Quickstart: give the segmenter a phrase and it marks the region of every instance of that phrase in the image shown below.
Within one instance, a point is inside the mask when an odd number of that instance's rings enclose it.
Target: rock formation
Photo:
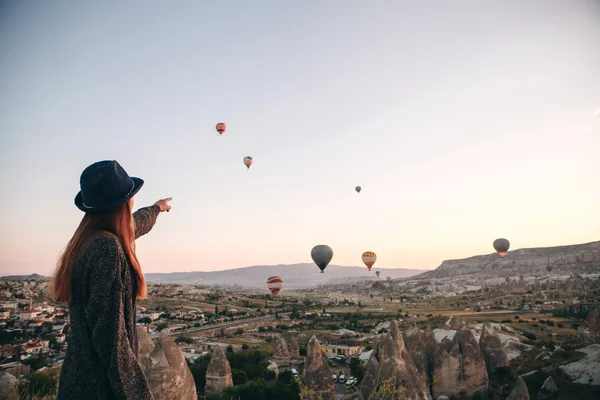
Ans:
[[[472,397],[475,393],[487,390],[488,386],[488,375],[483,355],[473,334],[467,326],[463,326],[456,333],[452,341],[446,338],[442,341],[436,349],[434,356],[434,366],[432,390],[435,398],[441,395],[451,396],[459,396],[464,391],[468,397]]]
[[[359,387],[360,393],[365,400],[371,399],[386,400],[431,400],[431,396],[427,388],[426,381],[417,369],[405,346],[396,321],[392,320],[389,328],[389,332],[379,339],[376,347],[372,353],[365,369],[364,377]]]
[[[153,341],[144,328],[137,327],[139,345],[138,352],[138,359],[144,371],[154,398],[158,400],[163,399],[167,399],[196,400],[197,396],[195,382],[183,355],[181,351],[177,345],[166,332],[162,332],[159,338]]]
[[[537,399],[542,400],[549,400],[556,399],[558,392],[558,388],[555,382],[551,376],[549,376],[544,383],[541,388],[537,395]]]
[[[10,374],[4,371],[0,371],[0,399],[19,399],[18,386],[19,382],[17,378]]]
[[[299,346],[294,336],[289,334],[284,337],[287,343],[290,357],[294,358],[298,358],[300,357],[299,352]]]
[[[280,335],[278,335],[275,340],[273,346],[273,357],[276,362],[281,365],[284,365],[289,362],[290,358],[289,349],[288,351],[288,346],[284,338]]]
[[[277,378],[279,374],[279,369],[277,364],[274,362],[270,362],[267,367],[267,370],[273,372]]]
[[[324,354],[316,337],[313,334],[307,346],[307,354],[301,380],[301,391],[300,396],[302,400],[335,400],[336,394],[331,371],[328,365]]]
[[[424,382],[428,383],[429,381],[427,350],[426,345],[420,330],[414,322],[406,322],[402,334],[405,346]]]
[[[490,323],[486,322],[483,326],[483,328],[479,343],[480,348],[484,358],[488,373],[489,374],[493,372],[500,367],[505,367],[509,365],[507,356],[504,350],[500,339],[496,331],[492,327]]]
[[[211,358],[206,371],[206,378],[205,393],[219,391],[229,386],[233,386],[232,375],[230,365],[221,347],[217,345],[213,347]]]
[[[588,329],[593,333],[600,333],[600,308],[596,308],[588,313]]]
[[[528,400],[530,399],[527,387],[523,379],[519,376],[517,379],[515,386],[508,397],[507,396],[507,400]]]

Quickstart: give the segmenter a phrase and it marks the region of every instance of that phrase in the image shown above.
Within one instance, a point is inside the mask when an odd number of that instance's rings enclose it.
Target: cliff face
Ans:
[[[363,380],[359,387],[360,393],[364,399],[393,400],[430,400],[431,396],[427,388],[426,379],[420,374],[415,365],[405,346],[396,321],[392,320],[390,324],[389,332],[379,340],[366,366]]]
[[[465,259],[444,261],[437,269],[409,278],[410,279],[425,279],[454,277],[462,275],[469,275],[491,277],[502,277],[508,275],[518,275],[547,274],[546,266],[550,265],[553,272],[565,271],[569,273],[593,271],[597,271],[600,264],[600,241],[584,244],[543,248],[520,249],[509,251],[505,258],[500,258],[496,253],[471,257]]]
[[[477,342],[472,332],[467,326],[463,326],[456,333],[452,341],[446,338],[437,346],[434,356],[434,362],[433,383],[432,387],[433,393],[436,398],[441,395],[449,396],[459,396],[461,391],[465,391],[467,396],[471,396],[488,388],[488,375],[483,355]]]
[[[179,348],[169,335],[163,332],[154,342],[144,328],[138,327],[137,331],[139,343],[138,354],[139,361],[143,369],[150,386],[154,398],[158,400],[167,399],[196,400],[197,396],[195,382],[183,355]]]
[[[305,363],[301,381],[301,392],[300,396],[302,400],[335,400],[336,396],[334,384],[331,371],[327,363],[325,355],[321,349],[319,342],[313,334],[307,346],[307,355],[305,359]]]
[[[486,322],[483,327],[482,333],[480,338],[479,345],[484,358],[488,373],[489,374],[493,372],[500,367],[505,367],[509,365],[507,355],[503,349],[501,341],[496,331],[492,327],[490,323]]]

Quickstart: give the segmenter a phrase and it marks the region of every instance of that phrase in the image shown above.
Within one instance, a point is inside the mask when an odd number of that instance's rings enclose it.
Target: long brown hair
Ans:
[[[71,283],[74,265],[84,244],[97,231],[107,231],[117,236],[133,270],[137,285],[136,297],[143,299],[147,297],[147,290],[140,264],[135,253],[135,235],[131,205],[129,201],[116,210],[100,214],[94,214],[86,213],[82,219],[77,229],[59,258],[49,291],[53,300],[57,302],[69,302],[71,298]]]

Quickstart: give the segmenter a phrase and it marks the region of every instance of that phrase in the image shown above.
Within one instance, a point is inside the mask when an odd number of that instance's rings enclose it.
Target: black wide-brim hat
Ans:
[[[130,177],[117,161],[110,161],[106,160],[97,162],[89,166],[82,172],[80,180],[80,191],[75,198],[75,205],[84,212],[96,214],[115,210],[121,206],[130,199],[140,190],[144,183],[142,179],[135,177]]]

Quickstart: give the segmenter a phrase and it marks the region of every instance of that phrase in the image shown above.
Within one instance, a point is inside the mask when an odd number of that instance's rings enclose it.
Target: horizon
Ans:
[[[600,3],[583,1],[477,2],[414,4],[390,2],[376,6],[362,2],[291,4],[262,0],[253,3],[189,4],[168,8],[117,2],[15,3],[0,5],[0,164],[1,182],[0,275],[51,275],[61,252],[84,215],[73,205],[82,169],[99,160],[116,159],[131,176],[143,178],[146,184],[135,197],[135,209],[172,196],[171,213],[161,213],[152,231],[135,242],[144,273],[219,271],[261,265],[311,263],[310,250],[317,244],[329,244],[335,254],[330,264],[362,266],[361,253],[372,250],[378,255],[373,270],[395,268],[433,270],[445,261],[493,253],[492,242],[501,236],[510,240],[512,250],[588,243],[600,239],[600,227],[592,217],[600,214],[600,187],[595,185],[600,169],[600,28]],[[222,136],[214,128],[219,121],[228,125]],[[255,162],[248,170],[241,160],[251,155]]]

